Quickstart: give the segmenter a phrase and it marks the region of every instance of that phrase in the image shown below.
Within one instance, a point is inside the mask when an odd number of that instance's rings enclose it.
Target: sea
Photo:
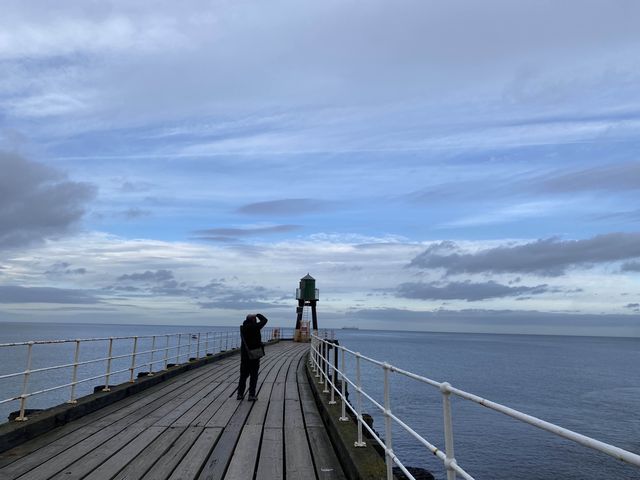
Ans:
[[[365,355],[437,381],[446,381],[458,388],[635,453],[640,453],[640,338],[626,338],[410,332],[337,329],[335,333],[341,345]],[[453,397],[452,402],[455,455],[459,464],[476,479],[511,480],[529,480],[640,479],[640,469],[462,399]],[[439,390],[393,372],[390,379],[392,412],[432,444],[444,449],[442,399]],[[211,327],[0,323],[0,343],[34,340],[165,334],[175,332],[217,331],[223,336],[237,327]],[[439,480],[446,478],[442,462],[397,425],[392,430],[394,451],[406,466],[427,468]],[[33,368],[57,362],[73,362],[74,349],[71,345],[34,345]],[[363,387],[377,402],[383,403],[383,378],[381,368],[363,361],[361,365]],[[26,347],[0,347],[0,376],[25,369]],[[68,400],[69,387],[32,398],[28,408],[44,408]],[[70,369],[30,377],[30,389],[41,387],[52,381],[69,382]],[[0,400],[19,394],[22,388],[22,378],[0,380]],[[93,348],[83,345],[81,359],[99,358],[106,354],[107,342],[94,342]],[[375,429],[384,437],[384,420],[376,406],[365,400],[363,410],[373,416]],[[104,364],[78,374],[78,378],[97,375],[104,371]],[[355,362],[348,354],[344,368],[349,376],[355,375]],[[17,402],[0,405],[1,418],[17,408]],[[89,393],[98,380],[78,388],[78,395]],[[132,346],[124,343],[117,348],[127,353]],[[124,371],[114,382],[126,381],[128,374]],[[139,351],[150,348],[141,344]],[[124,358],[121,368],[127,369]],[[356,404],[353,393],[349,399]]]

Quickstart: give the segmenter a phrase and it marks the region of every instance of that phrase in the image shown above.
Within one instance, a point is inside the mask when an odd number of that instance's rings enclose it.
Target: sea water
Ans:
[[[428,333],[422,332],[358,331],[336,330],[341,344],[352,350],[438,381],[447,381],[456,387],[627,450],[640,453],[640,339],[588,337]],[[483,479],[640,479],[640,470],[623,464],[612,458],[459,398],[452,398],[455,452],[459,464],[478,480]],[[392,411],[432,444],[444,449],[441,395],[438,390],[394,373],[391,377],[391,397]],[[211,327],[111,325],[17,324],[0,323],[0,343],[29,340],[160,334],[178,332],[214,330],[220,332],[235,331],[236,327]],[[439,479],[446,478],[440,461],[399,427],[393,426],[393,450],[406,465],[427,468]],[[73,344],[63,346],[37,346],[39,353],[34,354],[34,367],[73,361]],[[361,362],[363,387],[379,402],[383,401],[382,369]],[[0,349],[0,375],[24,370],[26,349]],[[68,388],[30,399],[29,407],[41,408],[65,401],[70,393]],[[0,381],[0,400],[21,393],[21,378],[11,381]],[[374,428],[384,437],[384,420],[374,405],[365,400],[363,410],[374,417]],[[91,348],[84,344],[81,359],[104,357],[106,342],[98,342]],[[59,375],[59,383],[67,383],[70,370],[49,372],[47,376]],[[355,372],[355,362],[347,356],[346,369],[351,377]],[[78,386],[78,396],[92,391],[92,385]],[[2,418],[18,404],[0,406]],[[30,379],[32,389],[46,379]],[[121,344],[122,353],[130,353],[131,345]],[[113,383],[127,380],[126,371]],[[102,364],[95,372],[105,371]],[[349,397],[355,405],[355,394]]]
[[[339,342],[350,349],[434,380],[448,382],[458,388],[580,433],[640,454],[640,339],[632,338],[426,333],[420,332],[338,331]],[[455,455],[459,464],[476,479],[640,479],[640,469],[628,466],[612,458],[462,399],[452,397]],[[444,449],[442,402],[440,390],[392,373],[391,378],[391,410],[431,443]],[[401,429],[393,427],[393,450],[411,466],[424,466],[439,479],[446,479],[441,462]],[[382,369],[362,363],[363,385],[381,404],[383,400]],[[384,436],[384,419],[373,405],[365,403],[365,410],[373,415],[375,429]],[[347,370],[353,375],[353,361],[347,360]]]

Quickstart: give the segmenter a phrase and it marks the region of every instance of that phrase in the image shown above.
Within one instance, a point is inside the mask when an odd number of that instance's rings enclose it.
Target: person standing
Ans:
[[[237,394],[237,399],[242,401],[245,391],[247,378],[249,378],[249,391],[248,400],[253,401],[257,400],[256,389],[260,364],[260,358],[250,358],[249,350],[258,349],[263,347],[260,330],[265,326],[268,320],[263,314],[248,314],[240,329],[241,339],[241,353],[240,376]]]

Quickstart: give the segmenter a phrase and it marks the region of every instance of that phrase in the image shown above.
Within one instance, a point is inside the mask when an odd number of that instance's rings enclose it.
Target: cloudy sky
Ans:
[[[322,2],[233,0],[128,2],[75,0],[62,2],[6,0],[0,24],[0,320],[233,325],[248,311],[262,311],[283,326],[294,325],[296,282],[309,271],[319,281],[321,326],[454,331],[623,335],[640,336],[640,29],[640,3],[633,0],[579,1],[329,1]]]

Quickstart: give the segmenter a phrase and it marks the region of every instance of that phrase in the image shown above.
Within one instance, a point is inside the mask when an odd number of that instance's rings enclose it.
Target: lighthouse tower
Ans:
[[[313,333],[317,334],[318,329],[317,320],[317,315],[316,306],[319,299],[319,291],[315,286],[315,279],[308,274],[300,280],[299,288],[296,291],[296,297],[298,304],[296,311],[297,313],[296,328],[295,326],[294,340],[299,341],[306,341],[308,338],[308,322],[305,326],[303,322],[303,314],[305,306],[310,306],[312,315],[312,325]]]

